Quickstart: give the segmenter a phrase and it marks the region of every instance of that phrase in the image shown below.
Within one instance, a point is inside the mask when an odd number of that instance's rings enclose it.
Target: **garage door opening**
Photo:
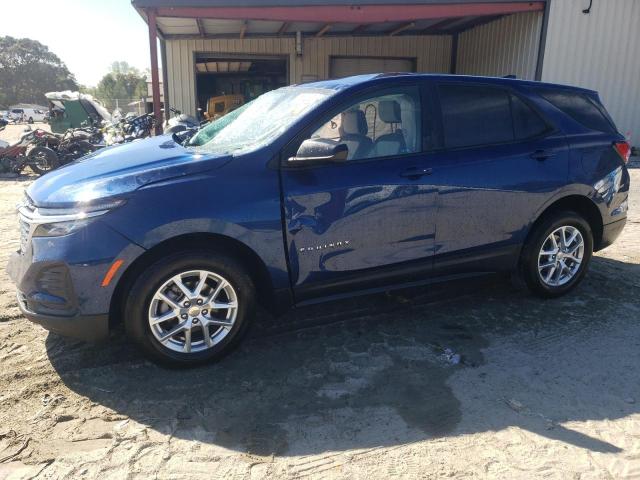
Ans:
[[[274,57],[239,57],[219,56],[207,54],[196,54],[196,83],[197,105],[203,113],[208,112],[210,118],[215,118],[230,111],[268,91],[288,85],[288,62],[286,58]]]
[[[416,58],[410,58],[372,57],[331,57],[330,62],[330,73],[332,78],[339,78],[354,75],[377,73],[398,72],[416,72]]]

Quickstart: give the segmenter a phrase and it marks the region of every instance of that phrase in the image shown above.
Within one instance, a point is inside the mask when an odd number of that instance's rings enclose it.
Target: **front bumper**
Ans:
[[[144,250],[101,222],[97,220],[67,236],[28,238],[19,251],[10,256],[6,271],[17,286],[19,307],[27,319],[59,334],[90,341],[104,339],[109,334],[109,315],[111,302],[115,288],[124,271]],[[109,285],[103,285],[104,276],[116,260],[124,260]]]
[[[40,325],[47,330],[60,335],[87,341],[97,341],[106,339],[109,335],[109,314],[93,315],[87,315],[77,314],[70,316],[58,316],[34,313],[28,310],[28,303],[24,294],[18,292],[18,305],[23,315],[30,321]]]

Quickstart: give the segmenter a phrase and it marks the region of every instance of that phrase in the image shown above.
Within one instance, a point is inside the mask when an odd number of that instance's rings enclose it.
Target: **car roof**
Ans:
[[[562,89],[569,89],[583,92],[591,94],[598,94],[594,91],[580,87],[536,81],[527,80],[523,80],[511,77],[495,77],[463,75],[411,73],[398,72],[396,73],[385,73],[358,75],[335,79],[314,82],[296,85],[296,87],[329,89],[334,90],[341,90],[365,84],[377,84],[394,83],[394,80],[403,79],[409,77],[417,79],[429,79],[439,81],[453,81],[463,83],[469,83],[492,84],[506,86],[541,87],[545,88]]]

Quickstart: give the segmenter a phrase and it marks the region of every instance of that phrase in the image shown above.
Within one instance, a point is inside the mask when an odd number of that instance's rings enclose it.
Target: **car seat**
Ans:
[[[379,102],[378,109],[378,114],[381,121],[391,125],[392,133],[381,135],[375,142],[373,150],[373,157],[379,157],[392,156],[401,154],[407,151],[405,138],[402,129],[397,127],[402,123],[400,104],[394,100],[384,100]]]
[[[345,111],[341,115],[341,123],[339,128],[340,142],[346,144],[348,148],[348,160],[355,159],[367,158],[373,147],[373,141],[367,135],[368,131],[368,127],[365,115],[363,111],[359,109]]]

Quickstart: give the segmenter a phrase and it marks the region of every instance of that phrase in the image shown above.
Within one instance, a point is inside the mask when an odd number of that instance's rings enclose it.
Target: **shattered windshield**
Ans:
[[[239,154],[258,149],[270,143],[284,132],[301,117],[334,94],[333,90],[284,87],[264,94],[247,104],[213,122],[199,131],[190,141],[189,145],[204,153],[227,154]]]

